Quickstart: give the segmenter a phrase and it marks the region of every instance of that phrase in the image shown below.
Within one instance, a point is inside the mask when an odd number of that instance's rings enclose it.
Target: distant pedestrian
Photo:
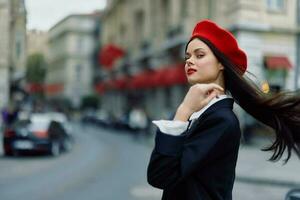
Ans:
[[[247,67],[247,57],[244,51],[239,48],[236,40],[231,33],[209,20],[203,20],[196,25],[185,49],[185,70],[188,81],[191,86],[183,101],[179,106],[173,120],[163,120],[153,121],[158,127],[155,140],[155,146],[148,167],[148,182],[153,186],[164,190],[162,200],[231,200],[235,176],[235,171],[241,135],[238,119],[232,110],[234,101],[238,104],[248,113],[258,120],[274,129],[276,134],[276,140],[267,150],[275,151],[270,159],[275,161],[281,158],[286,149],[288,160],[293,149],[299,157],[299,146],[295,143],[300,141],[300,96],[295,93],[280,93],[276,95],[267,94],[260,90],[245,74]]]
[[[130,128],[133,132],[133,134],[137,137],[139,137],[146,129],[148,125],[148,120],[145,112],[142,108],[138,107],[135,107],[130,111],[129,116],[129,124]]]
[[[2,113],[2,118],[3,126],[6,127],[11,125],[16,121],[18,117],[18,113],[19,111],[14,105],[10,104],[9,103],[8,107],[3,108],[2,112],[1,115]]]

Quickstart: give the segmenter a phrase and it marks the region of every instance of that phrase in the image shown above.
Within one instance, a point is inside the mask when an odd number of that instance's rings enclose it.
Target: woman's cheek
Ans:
[[[196,62],[197,69],[201,69],[205,67],[207,64],[207,62],[206,61],[202,59],[201,61],[201,59]]]

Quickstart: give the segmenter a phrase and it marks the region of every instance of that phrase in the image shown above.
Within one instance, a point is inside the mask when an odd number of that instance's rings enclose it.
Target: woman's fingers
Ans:
[[[215,90],[213,90],[205,99],[204,98],[202,102],[204,106],[208,104],[212,99],[218,96],[218,94],[220,93]]]
[[[196,86],[200,92],[201,94],[202,92],[202,94],[207,96],[208,95],[214,91],[217,91],[218,93],[219,94],[225,91],[224,90],[221,86],[218,86],[220,85],[213,83],[209,83],[211,84],[197,84]]]
[[[194,112],[201,109],[204,106],[211,100],[215,97],[220,94],[224,91],[224,89],[218,85],[213,83],[209,84],[196,84],[191,87],[185,97],[182,103],[184,106],[185,107],[189,110]]]
[[[220,85],[213,83],[209,83],[211,84],[205,84],[204,86],[206,90],[207,91],[211,91],[215,89],[220,91],[223,92],[224,90]]]
[[[213,83],[208,83],[210,84],[196,84],[195,86],[201,90],[205,93],[209,91],[211,91],[215,89],[220,91],[223,92],[224,90],[222,87],[217,84]],[[192,87],[194,87],[193,85]]]

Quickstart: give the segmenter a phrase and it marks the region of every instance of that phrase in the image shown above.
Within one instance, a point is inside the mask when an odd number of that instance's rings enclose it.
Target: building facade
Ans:
[[[92,13],[94,14],[70,15],[63,19],[55,25],[49,30],[49,38],[48,42],[49,50],[48,59],[49,67],[47,70],[46,85],[47,83],[46,90],[48,98],[64,98],[69,99],[74,107],[78,107],[83,96],[91,94],[92,90],[92,77],[94,66],[94,53],[98,46],[99,13]]]
[[[43,31],[35,30],[30,30],[28,31],[27,32],[27,54],[28,56],[36,53],[40,53],[47,57],[48,51],[48,33]]]
[[[272,91],[287,90],[294,90],[300,86],[296,80],[299,75],[297,60],[297,51],[299,52],[297,45],[297,35],[299,35],[299,22],[297,8],[299,1],[295,0],[256,0],[252,1],[240,0],[134,0],[109,0],[102,20],[101,45],[112,44],[118,46],[126,52],[125,56],[115,62],[113,67],[107,69],[103,66],[100,74],[102,82],[107,82],[111,79],[117,79],[125,73],[132,77],[150,68],[152,70],[163,68],[167,65],[176,65],[183,61],[184,49],[189,37],[196,22],[202,19],[209,18],[231,31],[237,38],[241,48],[245,50],[248,56],[248,71],[255,75],[248,76],[259,85],[265,80],[269,81]],[[105,91],[100,87],[100,94],[103,100],[102,108],[116,116],[122,116],[131,105],[133,97],[138,96],[138,103],[144,107],[152,118],[163,118],[169,116],[183,99],[188,86],[182,83],[161,87],[151,87],[147,89],[139,89],[135,87],[135,91],[118,90],[107,87]],[[243,112],[236,106],[236,112],[243,116]],[[242,116],[241,123],[245,123]]]
[[[9,96],[9,77],[10,55],[10,15],[10,6],[11,6],[8,0],[1,0],[0,3],[0,29],[1,33],[0,38],[0,74],[1,78],[0,89],[0,106],[1,108],[7,104]]]
[[[11,56],[13,72],[19,74],[20,72],[24,73],[25,71],[26,63],[27,51],[26,53],[27,46],[26,48],[27,40],[27,34],[26,23],[27,21],[26,16],[26,12],[24,0],[11,0],[11,12],[12,17],[11,26],[11,45],[12,51]]]
[[[6,106],[9,101],[10,95],[10,87],[11,83],[23,73],[25,68],[26,58],[26,11],[24,3],[24,0],[1,0],[0,3],[0,61],[0,74],[1,78],[0,89],[0,107]]]

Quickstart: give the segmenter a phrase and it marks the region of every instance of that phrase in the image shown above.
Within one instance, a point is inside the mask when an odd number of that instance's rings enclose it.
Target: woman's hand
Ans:
[[[190,87],[190,88],[185,97],[183,101],[178,108],[176,114],[174,118],[174,120],[187,121],[191,115],[193,113],[200,110],[201,109],[205,106],[215,97],[221,94],[222,93],[224,93],[224,89],[220,86],[214,83],[209,83],[211,84],[196,84]]]

